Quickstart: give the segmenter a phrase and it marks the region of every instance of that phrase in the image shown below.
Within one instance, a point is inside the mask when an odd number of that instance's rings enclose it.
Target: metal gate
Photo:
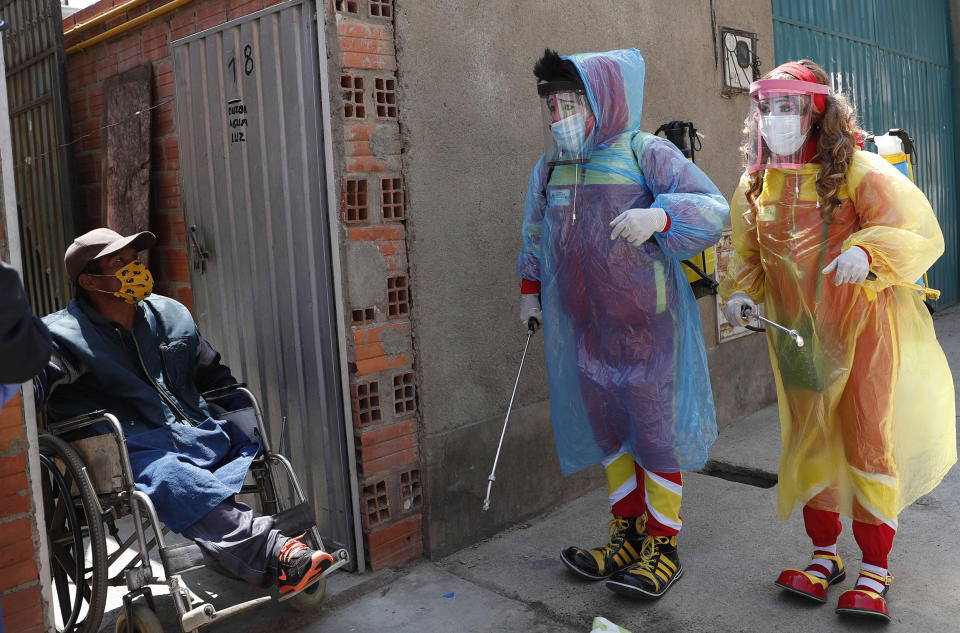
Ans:
[[[69,150],[71,130],[65,73],[65,54],[59,0],[0,0],[0,15],[12,26],[3,35],[13,154],[14,176],[21,234],[24,281],[34,312],[42,315],[64,308],[72,295],[62,262],[63,252],[73,237],[72,167]]]
[[[930,270],[930,284],[944,292],[936,307],[944,307],[957,302],[960,281],[956,187],[954,128],[949,28],[950,18],[947,0],[924,0],[906,4],[899,0],[847,0],[840,2],[821,0],[772,0],[776,64],[794,59],[809,58],[821,64],[832,76],[834,88],[845,92],[857,108],[861,123],[867,130],[881,134],[892,128],[904,128],[915,138],[918,155],[917,183],[930,200],[942,228],[946,244],[945,253]]]
[[[180,177],[190,244],[191,279],[197,319],[203,335],[218,348],[235,375],[260,394],[274,447],[291,460],[315,510],[321,531],[347,546],[356,562],[348,452],[341,394],[329,234],[318,74],[318,44],[313,5],[296,1],[282,4],[172,43],[177,124],[181,160]]]

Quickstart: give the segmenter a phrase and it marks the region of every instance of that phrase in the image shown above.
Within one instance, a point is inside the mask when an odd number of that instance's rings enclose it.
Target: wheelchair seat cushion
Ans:
[[[148,495],[156,508],[159,518],[171,530],[178,533],[194,523],[227,498],[239,492],[250,465],[260,449],[260,445],[251,441],[245,433],[230,421],[209,418],[196,427],[182,424],[174,424],[126,438],[132,470],[137,487]]]

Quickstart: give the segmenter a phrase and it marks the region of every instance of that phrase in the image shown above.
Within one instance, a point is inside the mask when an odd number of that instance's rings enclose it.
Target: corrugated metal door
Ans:
[[[316,511],[321,532],[354,549],[349,470],[340,386],[322,144],[317,61],[317,34],[312,5],[291,1],[172,43],[178,132],[181,160],[180,178],[187,221],[195,307],[201,331],[219,350],[236,375],[259,393],[268,418],[273,447],[290,458]]]
[[[958,237],[953,107],[949,31],[950,18],[947,0],[926,0],[906,4],[898,0],[772,0],[776,64],[805,57],[816,61],[832,74],[834,87],[847,93],[857,108],[862,124],[866,129],[879,134],[896,127],[905,129],[914,137],[918,153],[917,184],[929,198],[942,228],[946,242],[946,252],[930,270],[930,284],[944,292],[936,307],[943,307],[957,302],[960,283],[958,276]]]
[[[59,0],[2,0],[0,4],[0,14],[12,27],[2,35],[4,49],[13,153],[14,174],[21,231],[24,279],[33,310],[40,315],[64,308],[72,295],[61,259],[66,247],[73,238],[72,170],[69,149],[71,133],[65,76],[65,56]]]

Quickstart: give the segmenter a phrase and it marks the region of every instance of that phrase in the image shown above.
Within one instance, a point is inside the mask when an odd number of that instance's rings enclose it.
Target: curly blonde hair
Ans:
[[[822,202],[822,215],[828,222],[833,211],[840,206],[839,193],[859,142],[868,135],[858,126],[854,108],[843,95],[835,93],[831,90],[825,97],[824,111],[811,131],[818,136],[817,158],[823,166],[816,183],[817,194]],[[763,187],[763,169],[750,175],[746,195],[748,203],[756,210],[758,198]],[[818,64],[808,59],[802,59],[797,62],[811,70],[820,84],[829,85],[829,76]],[[792,74],[775,69],[763,75],[762,79],[796,79]],[[745,160],[750,150],[749,134],[752,122],[749,116],[745,122],[744,134],[747,139],[742,147]]]

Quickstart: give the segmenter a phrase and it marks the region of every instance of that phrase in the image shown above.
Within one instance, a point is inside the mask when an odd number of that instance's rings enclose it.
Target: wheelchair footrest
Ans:
[[[340,549],[330,552],[335,561],[331,566],[322,573],[322,576],[326,577],[334,571],[350,563],[350,556],[346,549]]]
[[[215,560],[194,543],[189,543],[170,545],[160,549],[160,554],[166,575],[170,576],[180,574],[203,567],[217,564]],[[308,530],[314,526],[314,519],[312,510],[309,503],[304,502],[274,515],[274,528],[288,536],[296,536]]]

